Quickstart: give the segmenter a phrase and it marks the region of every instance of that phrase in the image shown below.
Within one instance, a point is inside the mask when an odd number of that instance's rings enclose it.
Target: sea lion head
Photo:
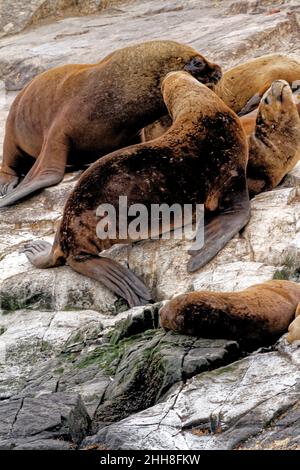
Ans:
[[[199,334],[207,335],[212,326],[215,321],[216,317],[213,313],[213,300],[210,292],[203,291],[201,292],[190,292],[185,294],[177,295],[162,307],[159,312],[160,326],[166,330],[170,330],[192,335]]]
[[[201,337],[211,337],[211,332],[214,332],[215,337],[223,337],[219,335],[218,328],[219,315],[217,310],[222,306],[224,302],[219,302],[216,292],[214,296],[211,292],[204,291],[200,292],[191,292],[176,296],[161,308],[159,312],[160,324],[162,328],[185,334],[198,335],[204,335]]]
[[[282,124],[292,119],[293,117],[298,115],[294,97],[289,84],[283,80],[275,80],[263,96],[259,108],[259,113],[257,123],[259,124],[261,120],[270,123],[274,122],[275,123],[279,122]]]
[[[222,71],[220,66],[214,63],[209,61],[204,57],[200,54],[197,54],[185,65],[184,70],[188,72],[196,78],[200,82],[213,89],[218,82],[222,76]]]
[[[182,331],[184,326],[185,313],[184,313],[187,306],[187,297],[186,293],[181,295],[177,296],[164,305],[159,311],[160,326],[166,330],[178,331]]]

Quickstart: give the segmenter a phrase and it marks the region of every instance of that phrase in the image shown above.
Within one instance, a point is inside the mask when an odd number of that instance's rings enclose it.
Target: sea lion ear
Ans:
[[[206,63],[201,57],[193,57],[190,62],[185,65],[184,70],[185,70],[191,73],[191,74],[196,73],[202,72],[205,68],[207,64]]]

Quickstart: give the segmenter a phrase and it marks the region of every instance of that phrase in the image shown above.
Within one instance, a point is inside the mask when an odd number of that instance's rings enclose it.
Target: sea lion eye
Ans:
[[[206,63],[201,58],[195,57],[185,66],[185,69],[190,72],[200,72],[204,70],[206,66]]]

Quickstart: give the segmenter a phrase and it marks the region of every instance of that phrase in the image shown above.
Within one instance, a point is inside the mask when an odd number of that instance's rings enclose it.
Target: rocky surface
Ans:
[[[299,372],[300,348],[294,351],[279,343],[275,351],[254,354],[230,365],[197,375],[185,383],[173,388],[165,400],[155,406],[114,424],[102,428],[95,436],[87,438],[82,444],[83,448],[88,445],[101,444],[110,449],[139,449],[150,448],[158,450],[170,449],[191,450],[206,450],[246,448],[299,448],[299,424],[296,417],[299,412],[300,398],[300,377]]]
[[[122,3],[130,3],[130,0],[42,0],[30,0],[25,2],[24,0],[1,0],[0,9],[0,37],[17,33],[34,24],[40,22],[45,19],[61,18],[63,17],[85,15],[108,9],[114,11],[114,7]]]
[[[274,348],[245,355],[236,342],[225,340],[208,340],[163,332],[158,326],[158,305],[128,310],[126,305],[99,283],[79,275],[66,266],[47,270],[35,270],[19,250],[27,240],[39,238],[51,241],[60,218],[65,199],[75,183],[79,173],[67,175],[62,183],[0,213],[0,448],[69,449],[91,445],[110,448],[200,449],[243,448],[299,448],[299,348],[288,346],[284,336]],[[169,38],[189,43],[225,66],[268,52],[277,51],[299,53],[300,30],[298,20],[300,9],[299,2],[261,0],[209,2],[192,0],[188,2],[152,0],[122,3],[85,1],[75,3],[83,8],[75,10],[72,2],[12,1],[11,11],[25,12],[29,19],[21,23],[15,14],[16,29],[5,31],[10,33],[35,23],[21,33],[0,39],[0,145],[3,140],[5,119],[11,102],[17,91],[38,71],[67,62],[96,61],[115,48],[139,41],[160,38]],[[298,279],[300,236],[299,232],[300,168],[299,163],[277,189],[260,195],[253,200],[250,223],[212,262],[193,275],[188,275],[186,269],[188,241],[145,241],[132,246],[114,247],[108,254],[129,265],[149,286],[156,301],[163,301],[177,294],[197,289],[220,290],[238,290],[274,277]],[[90,16],[69,17],[59,20],[37,22],[46,16],[80,14],[93,11],[83,9],[100,3],[109,7],[105,12]],[[11,20],[1,15],[4,26]],[[49,15],[39,13],[41,4]]]
[[[65,450],[74,448],[75,444],[80,443],[88,431],[90,424],[90,418],[80,397],[74,394],[66,394],[57,392],[37,398],[26,397],[0,403],[0,450],[18,449],[19,450]]]

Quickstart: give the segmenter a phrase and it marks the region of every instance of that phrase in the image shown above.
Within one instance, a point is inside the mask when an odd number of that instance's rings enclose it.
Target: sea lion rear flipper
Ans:
[[[88,256],[81,259],[70,256],[67,261],[67,262],[75,271],[94,279],[102,283],[107,287],[118,295],[124,298],[128,303],[130,307],[141,305],[151,302],[151,295],[149,291],[139,278],[131,271],[117,262],[109,258],[93,256],[88,255]]]
[[[244,189],[233,193],[233,196],[226,201],[226,208],[221,212],[214,216],[213,214],[204,218],[204,245],[200,250],[194,249],[191,247],[188,252],[192,256],[187,265],[188,272],[193,272],[199,269],[209,262],[247,223],[250,217],[250,203],[247,186]]]

